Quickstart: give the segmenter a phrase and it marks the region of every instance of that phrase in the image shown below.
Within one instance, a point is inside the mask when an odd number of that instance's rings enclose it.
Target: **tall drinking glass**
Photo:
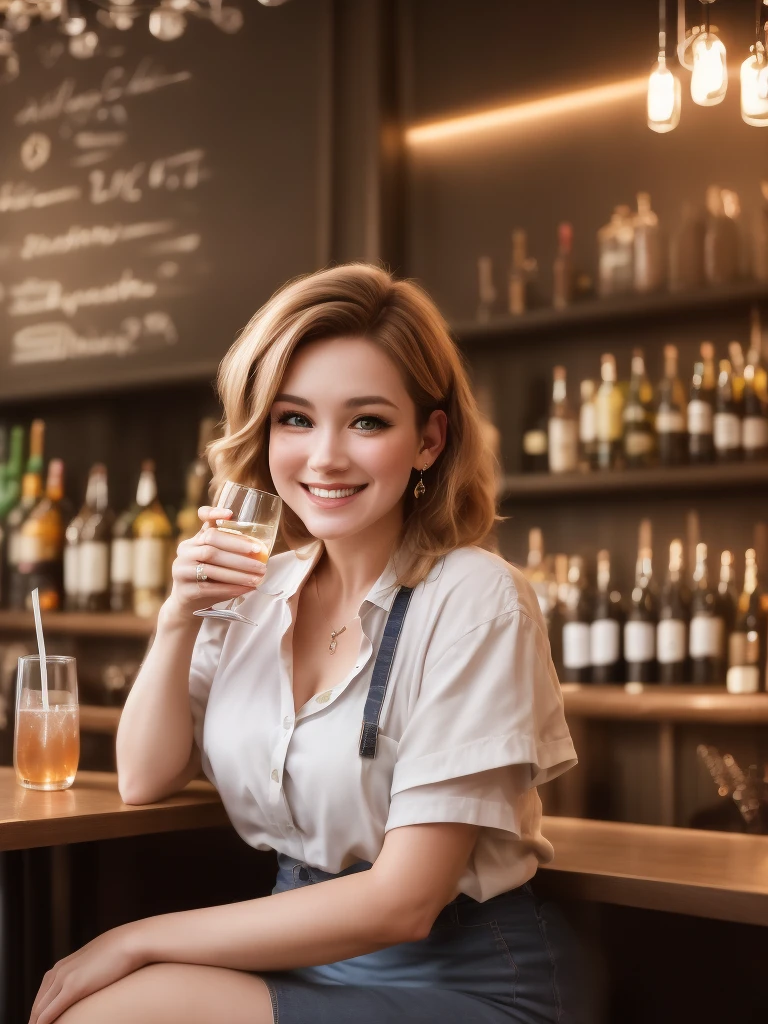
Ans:
[[[233,513],[231,519],[215,521],[218,530],[255,539],[260,542],[261,548],[253,554],[256,559],[266,564],[276,540],[282,507],[282,499],[277,495],[226,480],[215,506],[231,509]],[[258,624],[236,609],[246,597],[235,597],[225,608],[211,607],[194,611],[195,615],[242,622],[253,625]]]
[[[19,784],[29,789],[50,791],[66,789],[72,785],[78,768],[80,752],[79,708],[75,657],[47,656],[45,660],[47,675],[47,709],[43,696],[40,659],[39,655],[29,655],[18,659],[14,745],[13,750],[15,770]]]

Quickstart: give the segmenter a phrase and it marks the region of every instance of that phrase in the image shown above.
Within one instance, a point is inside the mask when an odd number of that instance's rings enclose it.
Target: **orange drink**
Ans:
[[[62,790],[72,785],[78,767],[80,752],[79,709],[77,698],[75,659],[52,656],[46,658],[47,680],[47,708],[44,700],[39,657],[19,658],[14,743],[14,765],[18,783],[26,788],[41,790]]]

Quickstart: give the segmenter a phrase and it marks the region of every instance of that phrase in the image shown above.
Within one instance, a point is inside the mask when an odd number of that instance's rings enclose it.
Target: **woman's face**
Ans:
[[[402,523],[402,500],[412,469],[434,461],[437,452],[418,453],[425,442],[416,430],[414,403],[406,391],[397,367],[377,345],[360,338],[337,338],[310,342],[293,354],[270,413],[269,465],[275,487],[282,500],[299,516],[312,536],[328,541],[356,534],[384,518],[392,516]],[[354,496],[338,498],[312,495],[308,485],[332,491],[363,487]]]

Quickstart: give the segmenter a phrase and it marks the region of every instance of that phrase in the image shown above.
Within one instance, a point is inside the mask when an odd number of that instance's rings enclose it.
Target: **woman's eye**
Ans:
[[[362,432],[372,433],[390,425],[387,421],[375,416],[360,416],[353,422],[358,423],[365,423],[372,424],[372,427],[362,428]],[[280,424],[287,424],[293,426],[301,426],[301,424],[289,423],[290,420],[302,420],[306,423],[310,422],[304,415],[292,412],[285,412],[278,417],[277,422]]]

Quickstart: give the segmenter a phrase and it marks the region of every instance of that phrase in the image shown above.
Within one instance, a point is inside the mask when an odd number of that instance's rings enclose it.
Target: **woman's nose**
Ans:
[[[335,432],[330,430],[324,431],[317,430],[314,434],[311,454],[308,459],[309,468],[318,470],[322,468],[335,468],[344,469],[348,464],[349,460],[345,448],[344,440]]]

